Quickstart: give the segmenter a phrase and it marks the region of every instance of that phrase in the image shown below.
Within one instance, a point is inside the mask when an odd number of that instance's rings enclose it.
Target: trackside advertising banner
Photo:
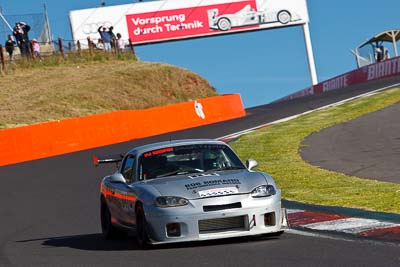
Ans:
[[[123,39],[131,39],[134,44],[141,44],[222,34],[232,33],[241,31],[258,30],[303,24],[308,22],[308,14],[306,0],[205,0],[201,1],[193,0],[167,0],[163,1],[155,1],[113,6],[71,11],[69,16],[74,41],[87,39],[89,37],[94,40],[99,38],[98,27],[113,27],[114,34],[121,33]]]
[[[280,99],[274,101],[277,102],[299,98],[310,95],[312,95],[326,92],[343,88],[354,85],[365,83],[371,81],[383,79],[392,77],[400,75],[400,57],[390,59],[369,65],[363,67],[335,77],[305,89],[299,91]]]

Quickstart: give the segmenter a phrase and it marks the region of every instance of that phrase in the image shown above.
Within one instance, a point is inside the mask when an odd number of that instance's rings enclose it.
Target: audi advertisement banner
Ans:
[[[120,33],[125,40],[129,39],[135,44],[141,44],[207,36],[245,31],[258,30],[304,24],[309,21],[306,0],[205,0],[201,1],[193,0],[165,0],[159,1],[142,2],[124,5],[105,6],[89,9],[71,11],[69,15],[73,39],[82,41],[89,38],[96,41],[99,37],[98,31],[99,27],[113,28],[114,34]]]

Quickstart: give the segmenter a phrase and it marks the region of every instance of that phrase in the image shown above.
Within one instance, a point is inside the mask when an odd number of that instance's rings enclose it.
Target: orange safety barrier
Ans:
[[[0,166],[38,159],[68,153],[127,141],[199,126],[237,118],[245,116],[245,111],[239,94],[231,94],[201,99],[183,103],[141,110],[135,110],[119,111],[89,116],[74,118],[0,130]]]

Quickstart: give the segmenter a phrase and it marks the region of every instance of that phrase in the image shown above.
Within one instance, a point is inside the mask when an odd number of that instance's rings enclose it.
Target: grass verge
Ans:
[[[231,144],[242,159],[255,158],[259,164],[257,169],[269,173],[275,180],[283,193],[283,198],[311,204],[338,206],[385,212],[400,213],[400,184],[389,183],[363,179],[326,170],[313,166],[302,160],[299,154],[301,143],[308,135],[337,124],[348,121],[391,105],[400,101],[400,88],[396,88],[365,98],[355,100],[339,106],[311,113],[290,121],[259,130],[251,134],[243,136]]]

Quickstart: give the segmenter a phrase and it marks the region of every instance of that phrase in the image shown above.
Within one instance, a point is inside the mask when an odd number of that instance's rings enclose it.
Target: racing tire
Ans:
[[[101,225],[103,237],[107,240],[118,239],[122,237],[123,236],[123,232],[119,229],[118,229],[114,226],[113,225],[111,221],[111,213],[110,213],[108,205],[103,201],[102,200],[101,207],[101,217]]]
[[[286,24],[290,22],[291,20],[291,15],[289,11],[286,10],[282,10],[278,12],[277,16],[277,20],[282,24]]]
[[[225,18],[220,18],[217,23],[218,28],[222,31],[227,31],[231,29],[231,23],[229,19]]]
[[[140,249],[145,250],[149,248],[149,240],[147,228],[147,224],[145,216],[144,211],[141,205],[138,205],[136,209],[136,242],[139,248]]]

